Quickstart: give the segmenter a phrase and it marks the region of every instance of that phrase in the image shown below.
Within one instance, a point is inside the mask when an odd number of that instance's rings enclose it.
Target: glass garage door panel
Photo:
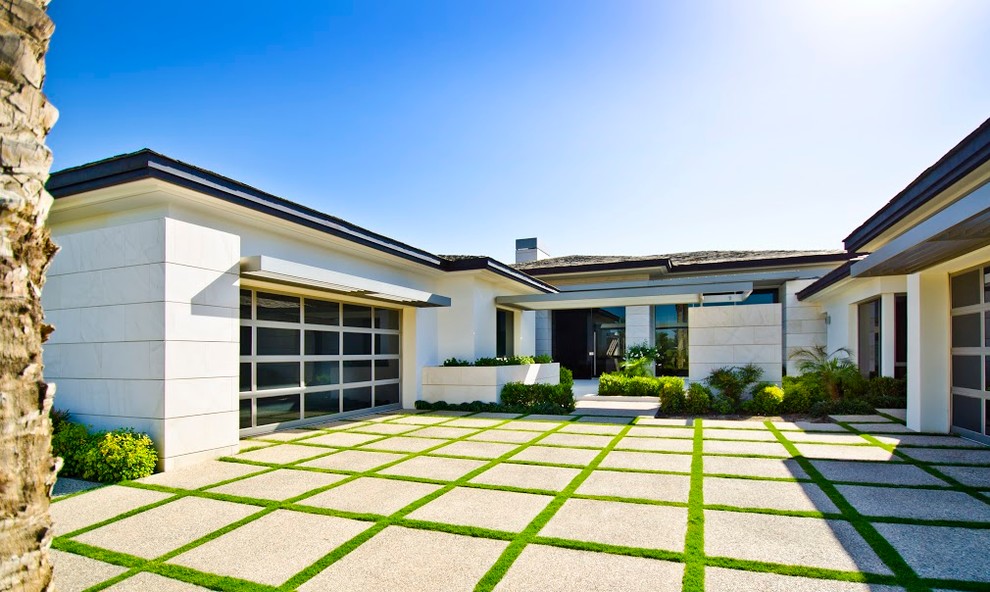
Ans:
[[[345,303],[266,291],[243,289],[241,293],[240,392],[240,425],[242,429],[314,419],[343,412],[355,411],[399,403],[400,334],[401,312],[393,309]]]
[[[953,404],[952,421],[953,426],[977,432],[981,432],[981,420],[983,416],[982,403],[981,399],[959,395],[953,395],[952,400]]]

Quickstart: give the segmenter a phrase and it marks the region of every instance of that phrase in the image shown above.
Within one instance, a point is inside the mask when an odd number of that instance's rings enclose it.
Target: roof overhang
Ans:
[[[990,244],[990,183],[987,183],[896,237],[864,259],[853,264],[850,271],[853,277],[864,277],[914,273],[950,260]]]
[[[656,286],[569,291],[557,293],[514,296],[501,296],[496,298],[496,304],[522,310],[559,310],[624,306],[674,304],[698,304],[711,303],[740,302],[749,297],[753,290],[753,282],[733,282],[733,283],[665,285],[661,284]]]
[[[388,302],[395,305],[414,307],[447,307],[451,305],[451,298],[420,290],[340,272],[266,256],[251,256],[240,259],[240,272],[242,277],[267,281],[374,300]]]

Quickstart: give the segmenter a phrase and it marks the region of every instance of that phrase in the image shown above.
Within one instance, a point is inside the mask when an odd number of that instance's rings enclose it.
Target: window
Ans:
[[[506,357],[514,355],[514,312],[498,309],[496,311],[496,357]]]
[[[860,370],[864,377],[869,378],[880,376],[881,332],[881,302],[879,298],[858,304],[858,363]]]
[[[240,425],[241,429],[318,418],[339,413],[398,403],[400,398],[400,311],[264,291],[242,289],[241,293],[240,366]]]
[[[672,304],[654,306],[655,336],[655,343],[658,354],[656,371],[658,375],[677,376],[688,376],[688,310],[691,305],[683,304]]]

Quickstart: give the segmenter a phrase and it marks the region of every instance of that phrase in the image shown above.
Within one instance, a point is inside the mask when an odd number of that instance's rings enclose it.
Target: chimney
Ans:
[[[549,258],[551,256],[541,249],[538,244],[538,240],[535,236],[531,238],[516,239],[516,254],[515,263],[525,263]]]

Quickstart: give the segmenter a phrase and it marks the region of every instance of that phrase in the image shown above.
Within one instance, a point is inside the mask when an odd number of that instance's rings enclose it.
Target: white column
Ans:
[[[536,313],[533,311],[513,311],[514,327],[513,333],[514,337],[513,352],[519,356],[531,356],[536,355]]]
[[[949,431],[950,387],[950,307],[948,275],[944,273],[924,272],[907,275],[907,291],[908,371],[907,424],[912,430],[944,433]]]
[[[552,342],[551,311],[547,310],[535,311],[535,353],[538,355],[552,355]]]
[[[881,349],[879,353],[880,359],[880,372],[881,376],[893,377],[895,374],[896,352],[896,295],[892,293],[883,293],[881,297],[881,336],[880,343]]]
[[[655,339],[655,332],[650,305],[644,306],[629,306],[625,307],[625,339],[626,349],[632,346],[645,344],[649,346],[654,345]]]

